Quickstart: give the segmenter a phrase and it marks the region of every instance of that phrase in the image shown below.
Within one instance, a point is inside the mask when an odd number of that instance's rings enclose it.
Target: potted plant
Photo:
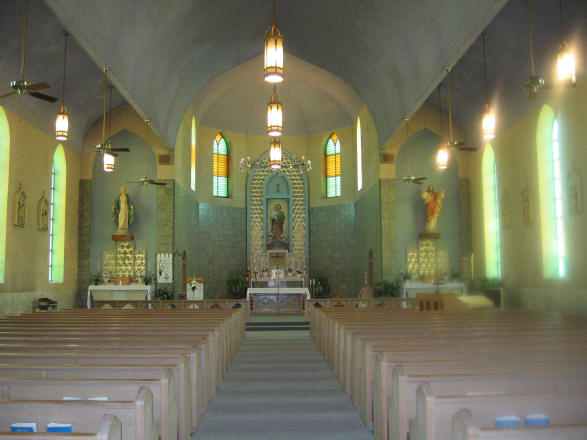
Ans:
[[[156,289],[155,299],[160,300],[172,300],[174,299],[173,294],[168,287],[160,287]]]
[[[315,289],[315,298],[322,299],[330,297],[330,288],[328,278],[323,276],[318,276],[314,279]]]
[[[400,279],[393,280],[395,281],[384,280],[377,282],[374,287],[374,296],[377,297],[395,298],[400,296]]]
[[[97,272],[91,275],[91,282],[95,285],[99,285],[102,281],[102,276],[101,272]]]
[[[242,299],[246,297],[247,287],[247,282],[245,278],[241,276],[237,276],[227,280],[226,284],[227,292],[227,297],[234,299]]]
[[[145,273],[142,278],[143,281],[145,285],[150,285],[154,278],[154,275],[150,274],[146,272]]]

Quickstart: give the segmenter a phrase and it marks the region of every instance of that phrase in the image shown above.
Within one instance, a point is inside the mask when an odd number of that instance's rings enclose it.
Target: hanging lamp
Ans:
[[[281,169],[282,153],[280,141],[279,137],[273,137],[270,144],[269,155],[269,161],[271,169]]]
[[[557,58],[557,74],[559,82],[567,82],[572,85],[576,85],[575,64],[575,60],[573,51],[569,47],[566,37],[563,18],[562,0],[559,0],[559,10],[561,26],[561,41]]]
[[[490,109],[489,104],[488,84],[487,75],[486,48],[486,40],[485,31],[482,34],[483,49],[484,71],[485,93],[486,102],[485,105],[485,111],[482,120],[482,130],[483,140],[488,141],[494,139],[495,135],[496,121],[494,112]]]
[[[539,90],[543,88],[545,83],[543,78],[539,77],[535,72],[534,66],[533,45],[532,25],[531,16],[531,11],[530,0],[526,0],[528,23],[529,52],[530,56],[530,60],[531,72],[530,76],[523,83],[523,88],[528,90],[528,99],[534,99]]]
[[[274,137],[281,136],[283,130],[282,119],[282,103],[278,99],[276,92],[276,87],[274,86],[273,94],[269,103],[268,102],[267,121],[267,131],[268,135]]]
[[[441,90],[441,86],[439,83],[438,89],[439,111],[439,122],[440,134],[441,140],[436,153],[435,159],[436,167],[441,170],[445,170],[448,166],[448,162],[450,157],[450,151],[445,140],[443,135],[442,120],[442,109]]]
[[[56,117],[55,125],[56,135],[56,139],[62,141],[68,140],[68,114],[67,109],[64,103],[66,72],[67,46],[67,39],[69,35],[68,33],[65,33],[64,44],[64,55],[63,70],[62,93],[62,99],[60,107]]]
[[[276,7],[275,0],[273,0],[273,19],[272,24],[269,29],[265,32],[264,51],[264,81],[271,83],[278,83],[283,81],[284,69],[283,58],[283,37],[279,29],[276,24]]]

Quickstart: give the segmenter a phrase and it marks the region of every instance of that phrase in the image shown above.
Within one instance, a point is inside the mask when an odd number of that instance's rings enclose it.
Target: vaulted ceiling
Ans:
[[[66,99],[71,117],[71,147],[78,149],[88,130],[102,114],[102,66],[109,66],[115,89],[113,107],[128,101],[142,117],[151,119],[153,127],[172,148],[181,121],[190,104],[202,123],[222,124],[221,128],[253,133],[262,130],[263,108],[271,93],[252,77],[258,64],[258,77],[262,78],[262,35],[271,22],[270,0],[29,0],[29,33],[25,77],[30,82],[45,81],[53,86],[43,92],[60,97],[64,29],[70,33]],[[512,0],[501,10],[507,0],[430,0],[410,1],[372,0],[277,0],[277,22],[285,37],[286,71],[280,99],[292,110],[291,129],[299,134],[322,129],[342,121],[351,121],[361,104],[365,104],[373,115],[381,146],[391,137],[403,118],[424,103],[444,76],[443,66],[458,63],[453,75],[455,116],[465,134],[474,139],[476,122],[470,106],[484,103],[478,36],[499,13],[488,29],[489,83],[499,89],[501,106],[514,94],[522,102],[525,98],[519,86],[528,73],[525,1]],[[23,0],[5,0],[0,3],[0,84],[19,77]],[[534,0],[537,70],[547,64],[545,53],[555,51],[559,40],[558,3],[551,0]],[[0,100],[1,104],[51,134],[58,103],[50,104],[28,97],[16,96]],[[568,2],[569,30],[583,23],[584,1],[574,0]],[[516,111],[528,111],[525,101]],[[572,36],[584,41],[583,32]],[[429,100],[436,105],[436,96]]]

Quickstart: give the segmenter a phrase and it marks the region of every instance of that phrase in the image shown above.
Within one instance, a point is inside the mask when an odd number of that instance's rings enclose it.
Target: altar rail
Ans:
[[[243,299],[225,299],[219,300],[206,299],[202,300],[94,300],[94,309],[101,309],[105,308],[120,309],[126,308],[139,309],[223,309],[244,308],[248,319],[250,315],[250,301]]]
[[[417,310],[418,306],[416,299],[398,298],[371,298],[367,299],[355,298],[338,298],[319,299],[314,298],[305,300],[305,305],[304,309],[306,318],[309,318],[309,311],[311,307],[324,308],[367,308],[390,307],[400,309]]]

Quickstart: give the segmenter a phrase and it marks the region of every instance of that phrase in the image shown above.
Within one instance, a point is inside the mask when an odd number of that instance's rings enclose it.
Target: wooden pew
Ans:
[[[0,400],[0,431],[9,431],[12,423],[19,422],[36,422],[39,427],[45,427],[49,422],[70,423],[75,432],[96,432],[104,414],[112,414],[118,418],[122,426],[122,440],[157,440],[159,435],[158,429],[153,420],[152,396],[149,389],[145,387],[141,387],[134,401],[113,402],[59,401]]]
[[[0,432],[0,440],[122,440],[122,429],[121,424],[117,417],[110,414],[105,414],[95,433],[69,433],[65,434],[41,432],[34,433],[24,432]]]
[[[543,413],[549,416],[552,425],[587,424],[587,395],[583,393],[551,393],[529,394],[492,394],[470,395],[453,395],[445,396],[436,394],[428,383],[423,383],[418,387],[416,397],[417,413],[415,422],[411,424],[410,435],[410,440],[439,440],[450,439],[452,435],[452,417],[462,409],[468,409],[475,414],[478,422],[482,426],[493,426],[494,422],[497,417],[508,415],[517,415],[523,421],[528,414]]]
[[[585,440],[587,437],[587,425],[562,425],[538,427],[502,428],[482,428],[477,425],[470,411],[466,409],[460,411],[453,416],[452,427],[452,439],[455,440]]]
[[[105,397],[110,401],[127,401],[134,400],[140,387],[145,386],[151,391],[153,399],[153,420],[160,425],[161,440],[178,440],[178,409],[172,391],[169,387],[162,389],[161,381],[154,379],[48,379],[22,378],[8,378],[0,377],[0,399],[7,400],[61,400],[65,397],[79,397],[86,401],[92,397]]]
[[[416,389],[423,382],[429,383],[437,393],[458,395],[472,393],[482,394],[494,393],[565,393],[587,391],[587,373],[580,367],[570,371],[556,371],[560,366],[560,362],[556,363],[550,372],[522,373],[515,374],[499,373],[491,373],[499,369],[494,365],[489,364],[484,368],[479,369],[474,373],[462,374],[448,373],[440,374],[437,368],[435,375],[407,375],[403,366],[396,366],[393,370],[391,392],[388,399],[388,414],[387,418],[389,437],[394,440],[407,439],[409,420],[416,417]]]

